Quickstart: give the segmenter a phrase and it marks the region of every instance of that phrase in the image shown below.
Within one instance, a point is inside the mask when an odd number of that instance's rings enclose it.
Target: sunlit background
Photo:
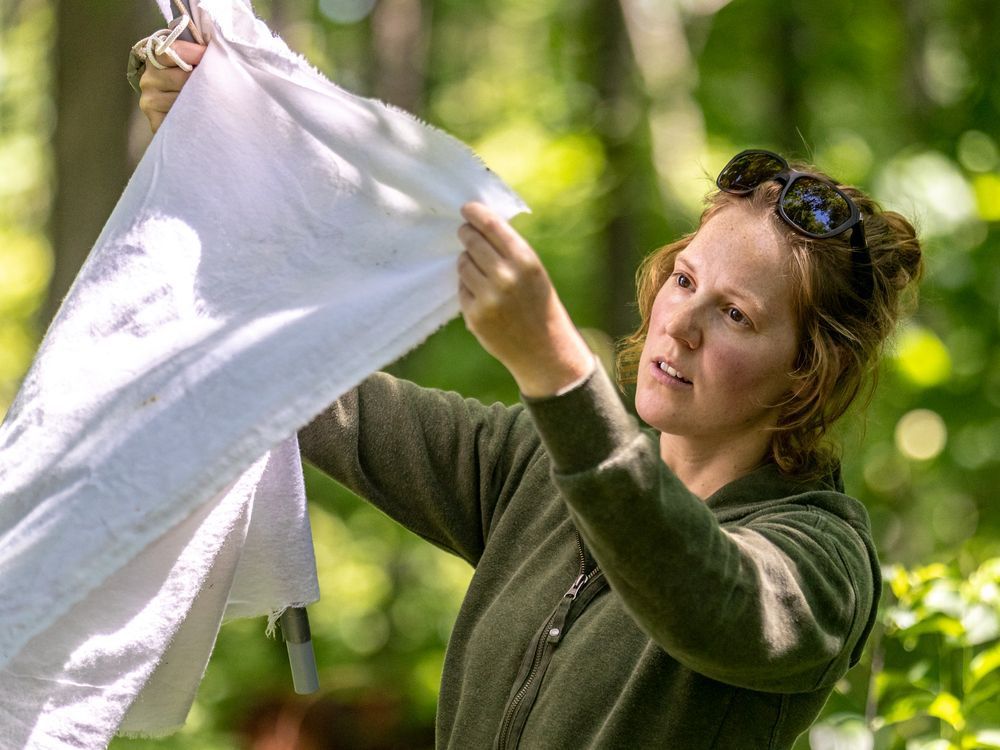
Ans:
[[[734,152],[760,146],[811,161],[915,220],[925,243],[928,272],[919,305],[887,351],[879,389],[866,414],[853,414],[841,429],[846,483],[869,507],[887,578],[881,621],[863,663],[842,682],[827,708],[827,719],[798,747],[927,750],[1000,746],[1000,504],[995,500],[1000,482],[1000,148],[1000,5],[993,0],[847,0],[836,3],[778,0],[272,0],[255,6],[288,43],[343,87],[396,103],[471,144],[533,207],[515,223],[541,253],[574,318],[603,355],[634,322],[632,275],[641,255],[693,228],[711,178]],[[323,598],[310,610],[324,691],[320,698],[294,698],[281,644],[264,639],[262,621],[225,626],[195,708],[183,733],[160,741],[116,740],[117,748],[429,748],[444,646],[470,570],[412,536],[312,471],[308,479]],[[7,409],[47,324],[150,137],[123,76],[129,43],[158,27],[153,0],[0,0],[0,414]],[[491,401],[517,398],[510,378],[456,321],[391,369],[400,375]]]

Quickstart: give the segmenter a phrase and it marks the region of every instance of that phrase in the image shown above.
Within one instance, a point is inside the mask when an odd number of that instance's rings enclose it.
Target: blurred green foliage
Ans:
[[[865,668],[850,674],[827,705],[827,716],[810,731],[811,750],[965,750],[1000,747],[1000,558],[990,558],[969,572],[954,564],[933,563],[908,569],[898,564],[884,569],[886,592],[878,626],[867,653]]]
[[[47,62],[50,52],[49,37],[52,32],[53,13],[49,3],[26,3],[15,17],[13,7],[0,6],[0,410],[5,412],[29,363],[38,340],[34,317],[44,301],[52,263],[52,256],[45,230],[52,191],[50,181],[51,167],[48,144],[53,124],[49,88],[53,72]]]
[[[812,161],[842,180],[858,184],[917,222],[929,265],[918,308],[889,347],[872,406],[845,419],[840,431],[847,486],[869,506],[888,581],[879,629],[863,661],[840,685],[811,741],[813,749],[998,747],[997,557],[1000,553],[1000,510],[993,501],[1000,469],[1000,224],[1000,86],[1000,5],[993,0],[881,0],[810,3],[805,0],[582,0],[570,4],[553,0],[425,0],[419,2],[416,93],[410,104],[422,117],[470,143],[533,207],[514,223],[539,251],[575,320],[602,350],[628,326],[628,273],[642,254],[693,228],[712,175],[738,149],[758,145]],[[225,626],[195,708],[182,734],[155,742],[119,740],[114,747],[233,748],[277,715],[304,726],[334,714],[341,728],[370,719],[409,738],[403,746],[426,747],[446,639],[470,571],[464,565],[412,537],[312,470],[308,478],[323,598],[311,611],[325,694],[318,702],[291,697],[282,644],[264,639],[262,621]],[[40,335],[38,317],[53,261],[45,229],[53,190],[49,140],[54,124],[51,60],[55,0],[5,0],[0,7],[0,412],[10,402]],[[388,51],[383,32],[402,0],[274,0],[255,4],[291,44],[341,85],[368,96],[383,89]],[[456,320],[391,368],[399,375],[488,400],[514,401],[515,385]],[[373,735],[337,745],[327,730],[328,746],[393,746]]]

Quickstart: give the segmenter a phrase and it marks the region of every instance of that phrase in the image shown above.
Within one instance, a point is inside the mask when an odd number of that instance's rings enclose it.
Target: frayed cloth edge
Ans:
[[[296,605],[287,605],[277,610],[274,610],[268,615],[265,630],[266,637],[274,640],[277,636],[277,631],[278,621],[287,609]]]
[[[183,723],[168,728],[152,730],[120,730],[116,732],[115,736],[127,739],[161,739],[177,733],[186,725]]]
[[[313,601],[300,603],[291,603],[270,612],[267,616],[267,623],[265,629],[265,636],[274,640],[277,636],[277,632],[279,625],[279,620],[286,611],[291,608],[299,608],[306,609],[318,599]]]

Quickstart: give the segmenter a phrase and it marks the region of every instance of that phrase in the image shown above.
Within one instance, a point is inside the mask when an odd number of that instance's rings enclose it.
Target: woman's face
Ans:
[[[786,396],[799,343],[789,268],[789,253],[768,221],[752,213],[744,203],[726,206],[701,227],[687,248],[677,256],[673,272],[655,298],[637,379],[636,406],[640,418],[661,432],[690,439],[707,448],[723,449],[734,441],[760,438],[762,428],[775,424],[777,411],[773,406]]]

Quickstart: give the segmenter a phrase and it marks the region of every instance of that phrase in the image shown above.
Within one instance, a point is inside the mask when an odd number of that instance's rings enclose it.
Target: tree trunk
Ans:
[[[598,95],[599,111],[596,126],[603,143],[606,162],[602,208],[607,220],[600,241],[603,247],[604,273],[602,328],[615,339],[634,329],[635,270],[638,260],[646,249],[642,235],[643,208],[656,192],[655,180],[651,178],[651,163],[645,115],[646,97],[637,89],[638,79],[619,0],[589,0],[583,7],[579,22],[580,44],[587,65],[581,77],[593,86]]]
[[[430,23],[430,5],[422,0],[382,0],[376,6],[372,18],[372,30],[375,61],[374,96],[412,113],[421,113],[425,97],[427,60]]]
[[[765,33],[771,38],[768,46],[773,52],[771,63],[776,70],[776,86],[775,109],[769,119],[777,145],[782,152],[796,154],[806,150],[806,160],[811,160],[812,143],[809,137],[811,130],[810,112],[804,99],[804,92],[806,85],[806,71],[810,61],[803,58],[802,51],[809,41],[799,38],[808,31],[803,26],[794,8],[786,2],[776,2],[773,6],[773,22],[767,26]]]
[[[47,323],[57,309],[124,188],[131,169],[128,147],[128,124],[138,100],[125,78],[128,49],[138,38],[163,25],[151,2],[118,2],[114,0],[59,0],[56,4],[56,57],[55,100],[57,120],[53,141],[56,185],[50,224],[55,261],[43,323]]]

